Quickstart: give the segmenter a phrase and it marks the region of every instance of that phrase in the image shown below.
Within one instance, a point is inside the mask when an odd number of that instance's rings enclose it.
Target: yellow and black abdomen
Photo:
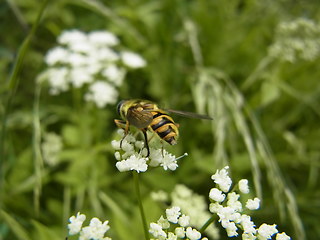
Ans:
[[[152,111],[153,119],[152,123],[150,125],[153,131],[157,133],[159,137],[167,142],[172,145],[176,144],[179,133],[178,128],[178,124],[176,124],[172,118],[164,112],[160,111]]]

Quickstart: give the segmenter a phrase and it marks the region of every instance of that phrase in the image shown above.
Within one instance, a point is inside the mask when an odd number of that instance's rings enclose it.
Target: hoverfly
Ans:
[[[120,146],[121,148],[122,141],[126,136],[128,134],[130,125],[132,125],[141,130],[144,136],[145,141],[145,145],[147,149],[147,156],[149,156],[150,152],[148,144],[147,131],[148,129],[154,132],[162,139],[171,145],[176,145],[179,134],[178,127],[179,129],[179,124],[175,123],[172,117],[167,114],[170,113],[174,113],[186,117],[212,120],[212,118],[206,115],[197,114],[197,113],[174,110],[167,109],[165,110],[159,108],[157,104],[148,100],[136,99],[131,99],[129,100],[123,100],[118,103],[117,107],[117,111],[123,120],[119,120],[115,119],[115,124],[120,128],[125,129],[125,134],[121,141]]]

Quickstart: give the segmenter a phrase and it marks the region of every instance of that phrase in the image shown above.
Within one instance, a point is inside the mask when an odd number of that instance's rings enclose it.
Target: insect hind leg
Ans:
[[[147,156],[145,157],[149,157],[150,153],[149,144],[148,143],[147,132],[147,128],[143,129],[140,130],[143,132],[143,133],[145,141],[145,146],[147,150]]]

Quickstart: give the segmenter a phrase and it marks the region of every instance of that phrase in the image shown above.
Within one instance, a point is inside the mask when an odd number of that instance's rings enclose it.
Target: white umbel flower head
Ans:
[[[130,51],[121,51],[121,47],[114,48],[119,44],[119,39],[113,33],[106,31],[96,31],[87,33],[77,30],[69,30],[61,33],[57,40],[59,45],[48,51],[45,57],[45,61],[48,65],[48,69],[40,75],[40,79],[49,82],[49,94],[56,95],[73,88],[89,88],[84,96],[85,100],[93,102],[101,109],[108,104],[113,104],[117,101],[118,93],[118,89],[122,84],[127,71],[131,69],[141,68],[146,65],[146,61],[139,55]]]

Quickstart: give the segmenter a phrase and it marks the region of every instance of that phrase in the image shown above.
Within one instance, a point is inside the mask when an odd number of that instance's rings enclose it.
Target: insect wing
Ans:
[[[127,119],[129,122],[129,123],[138,128],[141,129],[148,127],[151,123],[153,119],[153,116],[151,112],[150,111],[146,111],[141,107],[131,107],[133,108],[129,108],[127,115]]]
[[[207,115],[195,113],[193,112],[182,111],[178,110],[166,109],[167,112],[173,113],[184,117],[200,119],[213,120],[213,118]]]

